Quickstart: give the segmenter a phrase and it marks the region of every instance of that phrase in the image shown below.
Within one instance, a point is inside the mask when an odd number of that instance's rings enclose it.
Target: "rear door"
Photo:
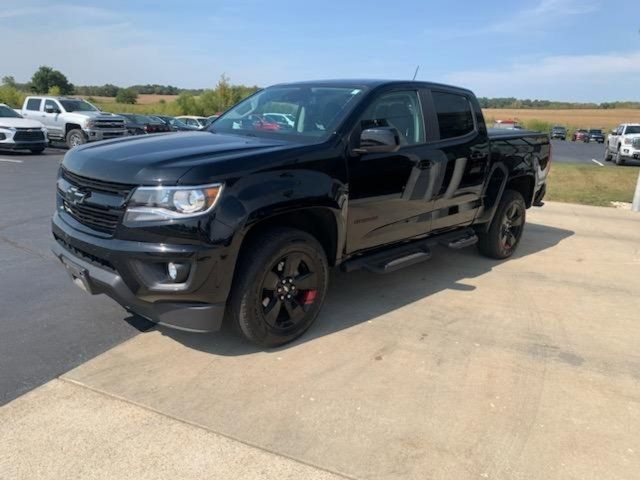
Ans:
[[[41,108],[42,98],[32,97],[27,100],[25,107],[22,111],[22,116],[27,118],[40,121],[42,120],[40,106]]]
[[[357,146],[354,141],[359,143],[360,133],[363,129],[375,127],[394,127],[400,133],[401,145],[398,151],[391,153],[370,153],[348,156],[349,184],[349,199],[347,241],[347,249],[349,253],[406,239],[428,233],[430,226],[431,197],[429,177],[430,155],[420,92],[416,89],[392,89],[380,93],[372,99],[365,111],[358,120],[350,136],[352,146]]]
[[[434,183],[433,206],[431,228],[433,232],[454,228],[471,223],[477,214],[481,205],[482,190],[488,166],[490,150],[486,128],[479,106],[474,97],[463,91],[443,87],[431,89],[425,93],[425,109],[430,123],[437,126],[435,134],[436,140],[429,146],[433,149],[431,171]]]

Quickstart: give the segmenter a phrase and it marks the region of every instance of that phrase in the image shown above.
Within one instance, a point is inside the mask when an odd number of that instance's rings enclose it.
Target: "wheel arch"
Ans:
[[[334,266],[340,262],[344,245],[344,227],[340,221],[340,212],[325,206],[307,207],[279,212],[268,217],[252,223],[245,228],[239,250],[239,254],[242,254],[243,248],[255,238],[268,229],[278,227],[286,227],[295,228],[308,233],[318,240],[325,252],[329,265]]]
[[[65,126],[65,136],[72,130],[79,129],[77,130],[82,130],[82,129],[81,125],[72,123],[66,123]]]

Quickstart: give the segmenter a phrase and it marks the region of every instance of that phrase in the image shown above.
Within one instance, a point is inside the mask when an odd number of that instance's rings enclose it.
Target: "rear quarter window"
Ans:
[[[474,131],[475,127],[471,105],[468,99],[462,95],[443,92],[433,91],[432,95],[439,126],[440,138],[441,140],[463,136]]]
[[[26,109],[32,111],[39,111],[41,102],[41,98],[32,98],[27,101]]]

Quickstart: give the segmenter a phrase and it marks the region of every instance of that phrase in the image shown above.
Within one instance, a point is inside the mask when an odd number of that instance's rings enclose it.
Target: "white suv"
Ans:
[[[43,124],[38,121],[25,119],[13,109],[4,104],[0,104],[0,150],[19,150],[17,149],[30,150],[33,154],[38,154],[42,153],[48,144],[47,131]]]
[[[614,160],[617,165],[624,165],[626,159],[640,159],[640,124],[636,123],[621,124],[608,135],[605,150],[604,160],[608,161]]]

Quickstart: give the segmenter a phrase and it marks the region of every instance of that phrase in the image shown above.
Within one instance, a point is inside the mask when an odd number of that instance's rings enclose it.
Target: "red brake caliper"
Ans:
[[[312,304],[315,300],[317,291],[315,290],[308,290],[303,293],[302,298],[302,302],[305,306],[306,305]]]

